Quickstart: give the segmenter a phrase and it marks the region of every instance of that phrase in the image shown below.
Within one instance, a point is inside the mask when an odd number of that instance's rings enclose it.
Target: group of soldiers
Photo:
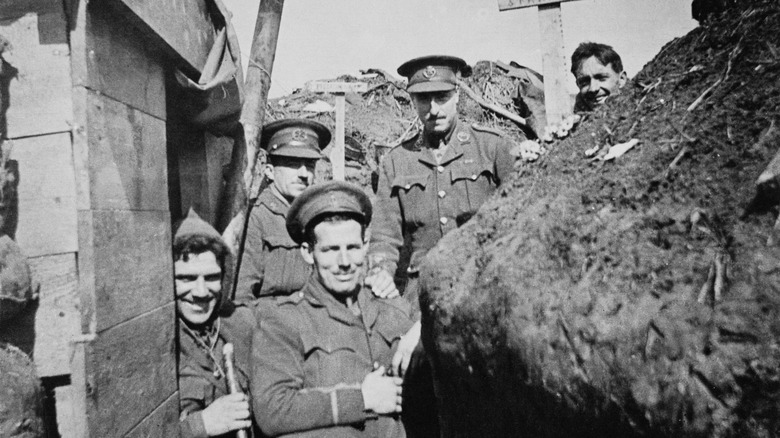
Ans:
[[[223,286],[231,250],[216,230],[191,211],[175,232],[173,249],[177,311],[179,318],[179,383],[181,406],[181,437],[244,436],[379,437],[438,436],[437,403],[430,366],[420,342],[421,329],[417,280],[421,261],[443,235],[464,224],[514,171],[509,141],[493,130],[463,123],[458,117],[458,78],[471,72],[463,59],[447,56],[429,56],[409,60],[397,70],[408,79],[407,88],[424,129],[387,153],[381,162],[376,200],[373,204],[360,186],[334,180],[313,185],[315,164],[332,137],[326,126],[310,120],[288,119],[269,123],[263,129],[261,143],[269,158],[264,173],[271,184],[258,198],[249,216],[245,247],[233,300]],[[577,110],[593,110],[626,83],[620,58],[610,46],[584,42],[571,57],[578,88]],[[412,247],[402,295],[393,280],[405,240]],[[234,346],[234,362],[225,363],[226,344]]]

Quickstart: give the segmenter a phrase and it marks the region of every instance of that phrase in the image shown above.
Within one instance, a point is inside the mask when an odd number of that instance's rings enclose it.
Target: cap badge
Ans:
[[[301,141],[302,142],[306,140],[306,135],[304,131],[300,129],[297,129],[293,131],[292,135],[292,139],[297,141]]]
[[[437,73],[436,69],[432,66],[427,66],[423,72],[422,74],[426,79],[430,79],[436,75]]]
[[[464,131],[459,131],[457,135],[457,139],[462,142],[468,141],[470,137],[469,133],[468,133]]]

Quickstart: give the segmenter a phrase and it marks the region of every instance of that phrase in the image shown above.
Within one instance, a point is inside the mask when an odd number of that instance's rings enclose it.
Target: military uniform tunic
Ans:
[[[240,303],[251,302],[260,297],[287,295],[302,288],[311,272],[311,267],[303,259],[300,253],[300,247],[290,238],[285,225],[289,205],[281,200],[273,192],[273,188],[269,187],[260,194],[250,214],[243,257],[239,271],[235,302]]]
[[[421,133],[393,149],[385,156],[381,167],[369,254],[372,267],[380,266],[394,274],[398,263],[399,251],[407,235],[411,240],[411,257],[407,273],[415,275],[423,257],[446,233],[464,224],[512,173],[514,160],[510,153],[510,143],[494,131],[474,125],[469,126],[459,122],[454,128],[440,159]]]
[[[180,438],[207,438],[201,412],[217,399],[229,393],[224,372],[224,359],[221,351],[227,342],[234,343],[234,358],[236,379],[242,391],[248,395],[249,389],[249,359],[251,352],[251,339],[255,320],[251,310],[238,306],[229,317],[220,317],[214,324],[218,325],[213,346],[209,348],[204,338],[187,327],[183,321],[179,321],[179,382],[181,419],[180,430]],[[225,433],[225,437],[234,436]],[[255,436],[250,429],[250,436]]]
[[[288,297],[277,299],[273,308],[265,309],[253,339],[253,361],[252,382],[253,406],[263,433],[271,436],[322,437],[405,437],[400,418],[387,416],[378,416],[365,412],[361,388],[362,381],[372,370],[375,362],[389,367],[398,341],[413,324],[409,316],[410,306],[402,298],[378,299],[366,288],[359,293],[357,301],[360,311],[358,316],[327,292],[313,274],[302,290]]]

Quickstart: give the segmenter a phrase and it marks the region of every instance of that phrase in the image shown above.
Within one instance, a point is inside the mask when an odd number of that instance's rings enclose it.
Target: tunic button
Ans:
[[[446,194],[444,190],[438,192],[438,196],[441,198],[444,198]]]
[[[411,186],[412,185],[408,184],[405,186],[405,190],[406,188],[407,190],[411,188]]]
[[[449,220],[445,217],[441,217],[440,219],[440,223],[443,225],[446,225],[448,221]]]
[[[438,165],[437,170],[439,173],[443,173],[444,169],[444,167],[443,166],[439,166]]]
[[[303,292],[299,292],[299,296],[302,297],[304,297],[304,293]]]
[[[471,177],[471,179],[475,181],[476,180],[478,176],[475,174],[474,173]]]

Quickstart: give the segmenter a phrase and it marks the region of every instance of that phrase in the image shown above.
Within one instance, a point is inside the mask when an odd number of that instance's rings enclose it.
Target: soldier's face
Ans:
[[[200,254],[189,254],[186,261],[182,258],[176,260],[174,265],[175,277],[175,286],[177,309],[179,316],[192,325],[199,325],[208,321],[218,302],[221,291],[222,270],[213,252],[208,251]]]
[[[455,88],[454,90],[420,93],[412,93],[411,95],[419,117],[423,124],[426,133],[433,133],[444,134],[448,132],[453,128],[457,113],[458,93]]]
[[[272,163],[267,166],[266,171],[266,177],[272,181],[276,189],[291,203],[302,191],[313,183],[316,160],[287,157],[274,157]]]
[[[619,93],[620,88],[627,82],[627,76],[625,72],[617,72],[613,69],[612,64],[604,65],[595,57],[591,57],[582,61],[575,76],[580,95],[582,99],[588,106],[591,109],[604,104],[609,96]]]
[[[349,295],[355,293],[362,284],[366,268],[365,264],[368,245],[364,238],[361,225],[355,219],[331,222],[324,221],[315,226],[314,231],[316,242],[312,245],[303,243],[301,250],[305,260],[314,266],[318,278],[322,285],[333,295]]]

